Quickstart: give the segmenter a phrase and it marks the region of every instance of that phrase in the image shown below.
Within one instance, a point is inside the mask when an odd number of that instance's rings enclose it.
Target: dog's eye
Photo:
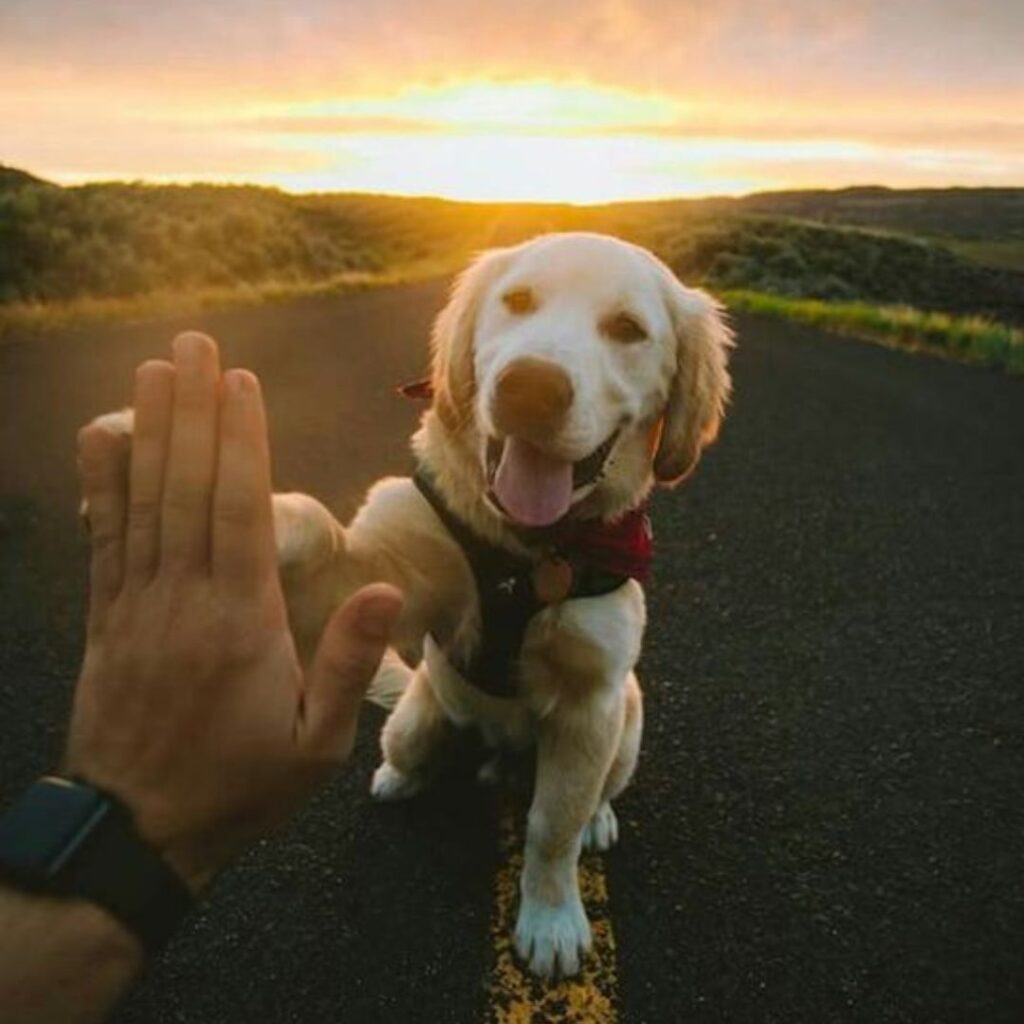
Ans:
[[[628,313],[619,313],[608,319],[603,326],[604,332],[615,341],[628,344],[642,341],[647,338],[647,332],[639,321]]]
[[[536,310],[537,304],[533,292],[528,288],[516,288],[504,294],[502,300],[508,310],[515,315],[526,315]]]

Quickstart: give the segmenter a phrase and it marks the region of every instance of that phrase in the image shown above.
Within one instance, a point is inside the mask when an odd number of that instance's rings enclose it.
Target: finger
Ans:
[[[198,332],[188,332],[175,338],[173,345],[176,376],[171,428],[161,507],[160,567],[204,567],[208,565],[210,537],[210,517],[216,470],[220,376],[218,349],[213,340]]]
[[[403,604],[402,595],[394,588],[385,584],[373,584],[359,591],[334,613],[324,630],[308,676],[304,702],[306,737],[310,743],[340,761],[347,758],[352,749],[361,701],[380,664]]]
[[[127,524],[125,547],[125,578],[127,582],[147,583],[155,572],[159,549],[160,511],[175,382],[175,369],[168,361],[153,360],[140,365],[135,374],[134,423],[131,446]]]
[[[118,594],[122,586],[125,525],[127,502],[126,492],[128,460],[128,448],[126,438],[111,431],[100,424],[93,423],[83,428],[78,434],[79,470],[84,499],[87,503],[91,550],[90,573],[89,622],[90,633],[96,628],[110,603]]]
[[[271,492],[270,461],[265,410],[258,379],[247,370],[231,370],[224,374],[218,457],[212,519],[212,569],[214,577],[224,581],[228,586],[248,590],[276,571]]]

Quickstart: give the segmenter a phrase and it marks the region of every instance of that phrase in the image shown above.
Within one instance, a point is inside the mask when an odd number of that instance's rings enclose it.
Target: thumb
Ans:
[[[304,704],[307,740],[342,760],[347,758],[352,749],[361,701],[378,668],[403,605],[402,594],[390,585],[379,583],[364,587],[333,613],[324,630],[307,677]]]

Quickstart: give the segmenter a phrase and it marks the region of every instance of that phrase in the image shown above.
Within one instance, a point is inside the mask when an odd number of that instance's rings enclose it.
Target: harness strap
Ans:
[[[480,641],[470,660],[452,658],[450,651],[445,651],[460,673],[483,692],[500,697],[514,697],[517,689],[518,659],[526,629],[533,616],[545,606],[534,595],[531,578],[532,562],[489,543],[478,535],[451,511],[432,483],[421,470],[417,470],[412,480],[464,552],[472,570],[478,596],[481,622]]]
[[[488,695],[510,698],[517,694],[519,656],[526,631],[533,616],[547,605],[537,597],[534,586],[534,571],[539,561],[514,554],[482,538],[466,523],[453,513],[431,480],[420,467],[411,479],[464,552],[472,570],[480,607],[481,633],[479,645],[469,659],[456,658],[446,649],[446,654],[464,678]],[[565,598],[599,596],[614,591],[630,578],[629,574],[614,572],[574,560],[571,549],[563,554],[573,567],[572,586]]]

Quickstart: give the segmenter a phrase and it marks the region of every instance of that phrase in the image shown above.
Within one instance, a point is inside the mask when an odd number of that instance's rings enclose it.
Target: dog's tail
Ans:
[[[367,700],[389,710],[395,706],[412,679],[412,671],[398,656],[394,651],[389,649],[385,654],[380,666],[366,694]]]

